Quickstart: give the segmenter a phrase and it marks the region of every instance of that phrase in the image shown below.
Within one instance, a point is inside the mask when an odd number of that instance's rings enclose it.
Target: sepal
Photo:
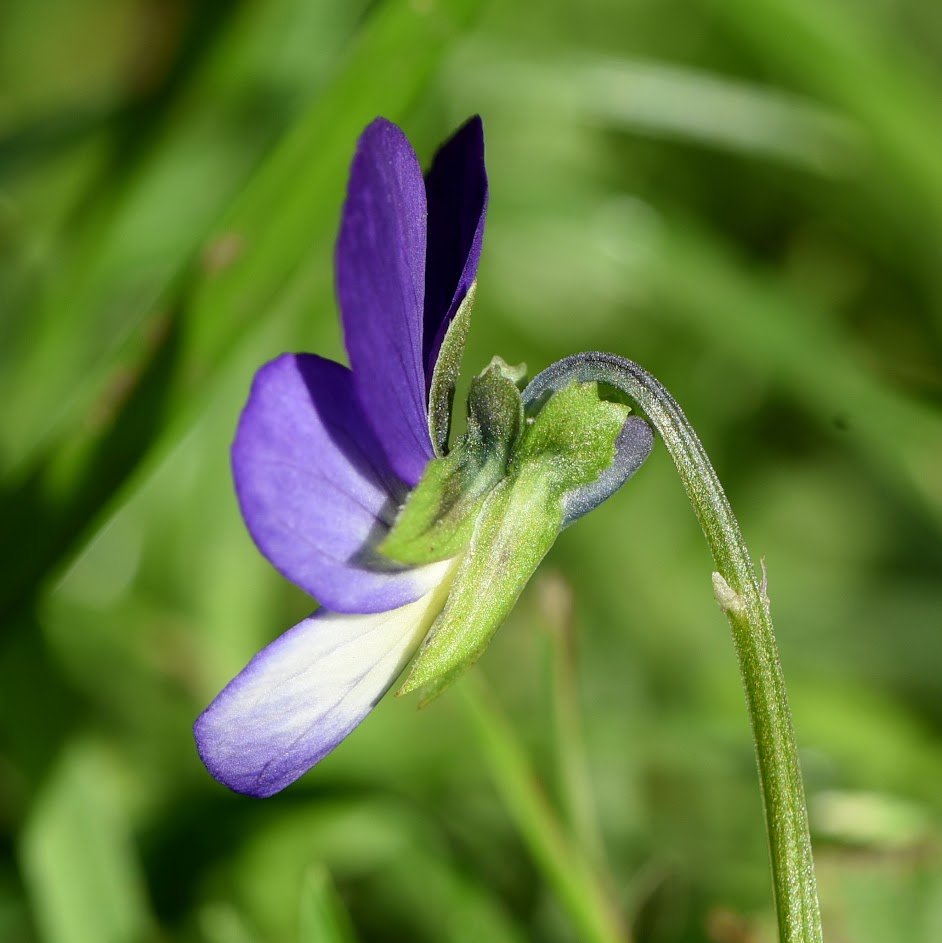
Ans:
[[[530,577],[555,540],[562,521],[561,497],[554,494],[547,477],[530,466],[520,474],[503,480],[488,496],[477,520],[469,547],[456,575],[446,607],[435,623],[398,694],[404,694],[425,687],[425,701],[438,694],[463,671],[476,661],[515,603]]]
[[[593,483],[611,465],[615,457],[615,443],[630,412],[630,406],[604,399],[599,394],[597,384],[576,382],[555,393],[545,404],[533,420],[514,457],[513,464],[517,469],[532,464],[539,465],[559,496]]]
[[[460,552],[470,541],[477,516],[488,494],[507,473],[512,454],[523,433],[525,423],[521,397],[515,381],[520,372],[496,360],[472,381],[468,397],[467,431],[460,437],[449,454],[430,462],[419,484],[410,495],[389,534],[379,548],[384,555],[400,563],[423,564],[449,558]]]
[[[447,455],[454,397],[470,323],[471,316],[476,294],[476,280],[471,285],[448,328],[442,341],[431,379],[428,404],[428,417],[429,431],[436,456],[441,457]]]

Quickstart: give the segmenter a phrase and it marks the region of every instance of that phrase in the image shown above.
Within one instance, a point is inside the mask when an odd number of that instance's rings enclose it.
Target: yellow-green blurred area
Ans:
[[[470,680],[419,712],[414,698],[387,699],[337,751],[287,792],[263,802],[231,795],[202,769],[189,731],[196,715],[256,650],[311,610],[313,603],[269,568],[245,533],[231,487],[227,450],[255,368],[286,349],[343,357],[332,286],[333,240],[357,134],[378,113],[402,125],[423,160],[472,112],[484,116],[492,197],[465,373],[499,355],[537,371],[570,352],[606,349],[641,362],[677,396],[713,459],[755,557],[763,556],[806,779],[826,936],[833,943],[931,943],[942,939],[942,5],[932,0],[556,0],[538,3],[460,0],[3,0],[0,12],[0,939],[5,943],[311,943],[315,941],[769,943],[776,930],[751,736],[728,626],[711,595],[711,559],[678,479],[662,447],[622,492],[563,534]]]

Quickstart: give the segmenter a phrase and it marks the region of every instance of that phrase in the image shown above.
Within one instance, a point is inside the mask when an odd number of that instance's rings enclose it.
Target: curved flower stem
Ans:
[[[676,466],[712,552],[718,573],[714,574],[714,591],[731,625],[754,736],[760,783],[764,802],[780,940],[784,943],[821,943],[822,933],[805,799],[794,732],[764,584],[760,585],[736,520],[718,478],[696,434],[672,395],[652,376],[632,361],[607,353],[584,353],[565,358],[540,373],[524,391],[525,405],[530,406],[543,395],[560,389],[575,381],[607,383],[630,396],[660,434]]]

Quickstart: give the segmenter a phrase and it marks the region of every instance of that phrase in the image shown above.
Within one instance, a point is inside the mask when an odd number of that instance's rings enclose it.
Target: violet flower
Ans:
[[[416,567],[395,564],[375,551],[436,450],[429,431],[429,388],[444,336],[474,281],[481,251],[488,192],[481,120],[475,116],[440,149],[425,180],[410,143],[400,129],[385,119],[376,119],[361,136],[352,165],[336,251],[336,286],[351,369],[313,354],[283,355],[258,370],[232,449],[232,466],[241,510],[255,543],[280,573],[316,598],[323,607],[258,653],[197,720],[194,730],[200,757],[214,777],[237,792],[262,797],[283,789],[326,755],[358,725],[401,673],[443,607],[456,564],[449,560]]]
[[[290,784],[328,753],[359,724],[419,651],[401,692],[420,689],[432,697],[478,657],[560,531],[612,494],[641,465],[653,446],[652,429],[623,403],[604,399],[594,381],[553,385],[550,398],[520,394],[524,370],[495,359],[469,386],[467,431],[449,448],[449,423],[482,242],[487,193],[481,121],[474,117],[439,151],[425,180],[411,146],[397,126],[378,118],[362,134],[353,163],[336,252],[336,282],[351,369],[311,354],[281,356],[258,371],[231,452],[237,493],[245,521],[258,547],[282,574],[318,599],[323,608],[265,648],[216,698],[194,725],[199,753],[212,775],[237,792],[266,797]]]

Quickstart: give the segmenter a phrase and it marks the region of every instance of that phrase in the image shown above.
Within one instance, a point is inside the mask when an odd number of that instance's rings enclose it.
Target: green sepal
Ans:
[[[475,522],[467,552],[457,572],[445,608],[438,617],[398,694],[424,688],[423,704],[440,693],[480,656],[516,601],[534,571],[555,540],[563,521],[563,498],[567,492],[594,481],[614,460],[616,439],[630,411],[626,405],[601,399],[596,383],[576,383],[554,394],[528,427],[512,457],[508,474],[488,495]]]
[[[562,519],[561,499],[553,494],[546,477],[528,468],[523,474],[502,480],[488,496],[479,515],[469,547],[455,577],[447,603],[417,657],[406,680],[397,693],[404,694],[429,685],[423,703],[439,693],[478,658],[513,606],[530,577],[556,538]]]
[[[514,469],[537,463],[552,482],[554,489],[561,494],[592,482],[613,462],[615,454],[615,441],[631,410],[626,404],[601,398],[597,384],[575,382],[554,394],[545,404],[533,421],[514,456],[512,464]]]
[[[488,493],[506,475],[510,458],[524,430],[523,406],[518,388],[507,372],[517,375],[497,359],[471,382],[468,398],[467,430],[457,441],[448,455],[431,461],[379,549],[385,556],[402,563],[421,564],[447,559],[457,554],[469,543],[478,513]]]
[[[435,455],[441,457],[447,454],[454,398],[476,293],[476,280],[469,288],[444,337],[433,371],[429,392],[428,421],[429,431]]]

